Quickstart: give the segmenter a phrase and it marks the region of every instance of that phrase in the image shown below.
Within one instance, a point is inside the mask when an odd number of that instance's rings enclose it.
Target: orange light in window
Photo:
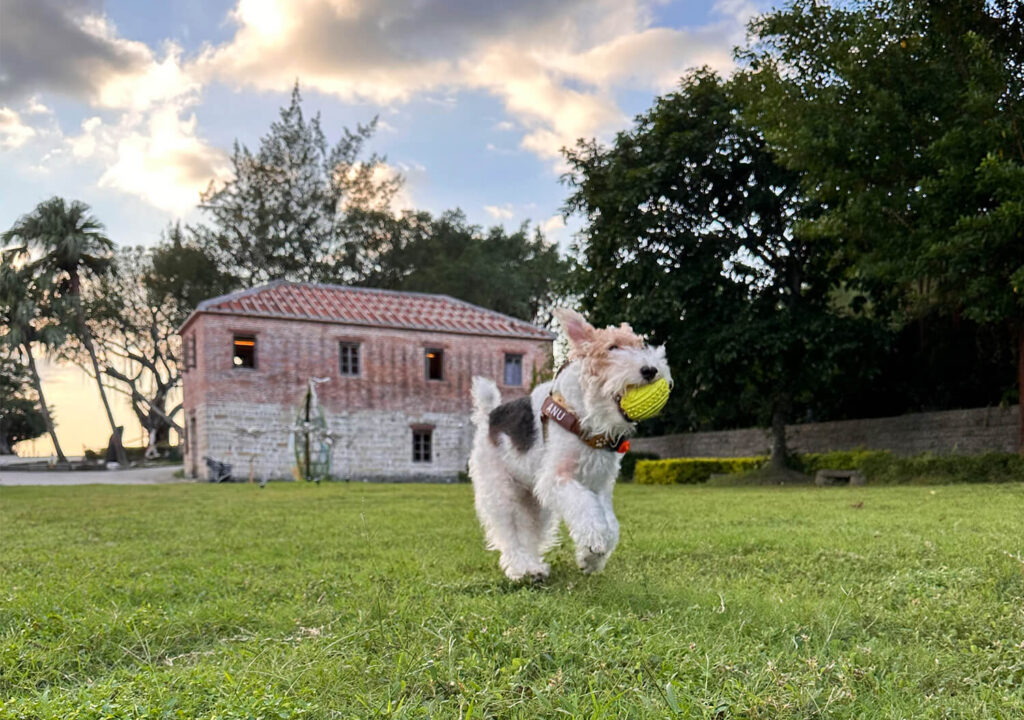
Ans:
[[[436,356],[436,354],[432,353],[428,353],[427,352],[426,357],[430,359],[434,359]]]
[[[234,343],[235,346],[250,347],[255,347],[255,340],[235,340]]]

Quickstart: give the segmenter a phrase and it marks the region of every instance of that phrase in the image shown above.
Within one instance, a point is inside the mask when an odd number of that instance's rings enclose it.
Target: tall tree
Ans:
[[[539,230],[531,232],[527,224],[510,234],[499,226],[484,230],[468,223],[464,214],[457,210],[447,212],[434,219],[427,213],[410,213],[398,219],[386,213],[379,217],[375,230],[365,230],[359,234],[368,241],[362,250],[365,257],[374,259],[361,268],[360,284],[397,289],[445,294],[510,315],[531,321],[537,319],[543,309],[550,308],[567,275],[568,263],[559,256],[557,247],[547,243]],[[379,249],[373,256],[365,250],[371,246]],[[376,231],[388,237],[374,241]]]
[[[155,455],[159,446],[167,444],[171,428],[181,436],[183,430],[175,418],[182,408],[175,395],[180,384],[182,371],[181,344],[177,331],[191,308],[181,304],[161,278],[155,278],[153,261],[156,251],[140,247],[121,248],[116,256],[112,272],[91,283],[84,297],[84,304],[97,341],[99,367],[114,389],[126,396],[140,424],[147,432],[149,439],[148,456]],[[90,360],[82,348],[71,348],[70,358],[84,366]]]
[[[12,350],[20,352],[27,365],[37,398],[39,410],[51,439],[58,462],[67,466],[67,460],[59,443],[55,430],[55,424],[47,406],[41,380],[33,352],[33,344],[49,350],[60,347],[65,339],[65,332],[60,326],[52,321],[53,313],[46,306],[46,295],[40,287],[48,285],[48,279],[33,270],[27,260],[27,250],[23,247],[0,250],[0,343]]]
[[[0,346],[0,455],[13,455],[13,446],[19,442],[36,438],[47,432],[46,422],[29,387],[32,381],[28,371],[15,352],[4,346]]]
[[[92,215],[88,206],[78,201],[66,202],[63,198],[54,197],[41,203],[30,213],[21,217],[3,236],[4,243],[23,243],[30,251],[35,250],[42,254],[30,264],[37,277],[48,277],[53,285],[49,288],[61,302],[49,303],[52,308],[70,308],[74,333],[86,350],[90,359],[102,403],[113,435],[117,427],[100,373],[95,346],[82,304],[83,279],[103,277],[110,269],[114,245],[105,234],[103,225]],[[120,443],[115,443],[118,462],[123,467],[127,466],[127,459]]]
[[[358,126],[353,133],[346,129],[338,142],[329,146],[318,115],[306,120],[297,83],[289,106],[283,109],[255,152],[236,142],[232,158],[233,178],[220,187],[211,186],[203,196],[201,206],[208,223],[192,227],[196,244],[216,263],[218,270],[234,277],[236,286],[246,287],[276,279],[307,281],[347,281],[349,265],[347,234],[348,212],[353,209],[379,209],[387,206],[402,181],[387,172],[383,157],[373,155],[361,160],[366,142],[371,136],[376,123]]]
[[[751,96],[750,111],[786,166],[802,174],[804,191],[824,209],[813,221],[815,232],[846,238],[848,256],[857,260],[859,284],[871,291],[877,308],[917,316],[929,315],[937,307],[980,323],[1011,328],[1017,344],[1019,388],[1024,387],[1024,295],[1019,290],[1024,279],[1024,59],[1024,9],[1019,2],[974,0],[937,3],[924,0],[867,0],[836,4],[797,0],[753,23],[754,45],[742,55],[758,92]],[[1022,416],[1021,447],[1024,452],[1024,420]]]
[[[204,300],[234,291],[238,288],[238,279],[221,268],[216,260],[195,242],[189,230],[177,222],[168,226],[162,235],[160,242],[146,256],[145,284],[148,291],[174,305],[174,312],[187,314]]]
[[[565,209],[581,214],[586,222],[579,244],[574,287],[595,322],[628,321],[658,342],[668,342],[677,382],[693,392],[666,415],[660,430],[743,424],[751,420],[772,426],[772,463],[779,468],[786,462],[785,424],[813,405],[816,390],[833,380],[868,325],[858,318],[855,303],[838,312],[832,299],[844,276],[830,239],[806,232],[801,221],[817,212],[800,191],[800,176],[776,163],[761,134],[745,120],[742,96],[735,82],[724,82],[711,71],[699,70],[684,77],[678,90],[657,99],[653,108],[638,118],[634,128],[620,133],[610,148],[584,141],[566,155],[572,170],[566,178],[572,192]]]

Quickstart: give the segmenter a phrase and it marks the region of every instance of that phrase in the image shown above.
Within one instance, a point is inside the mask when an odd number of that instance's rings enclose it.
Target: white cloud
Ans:
[[[138,196],[154,206],[175,214],[181,214],[197,205],[202,191],[214,180],[224,181],[231,174],[226,153],[210,147],[196,136],[196,118],[194,114],[182,117],[184,109],[174,104],[166,104],[149,112],[140,122],[130,117],[103,134],[105,155],[109,158],[109,164],[99,181],[100,185]]]
[[[482,91],[500,98],[511,118],[498,124],[501,131],[521,130],[520,147],[560,164],[560,149],[583,137],[606,137],[629,121],[615,99],[616,89],[643,87],[662,92],[672,86],[686,68],[705,63],[722,70],[732,65],[731,46],[742,39],[743,24],[751,11],[749,0],[720,0],[714,7],[720,19],[703,27],[686,30],[653,27],[647,0],[531,0],[491,5],[461,2],[374,2],[370,0],[239,0],[231,16],[237,30],[229,42],[207,49],[195,64],[195,72],[205,78],[217,78],[238,86],[280,91],[298,77],[304,86],[351,101],[366,100],[384,104],[402,102],[416,96],[439,99],[464,90]]]
[[[605,138],[628,122],[615,95],[624,88],[662,91],[673,85],[686,67],[705,63],[724,70],[731,64],[731,46],[742,39],[743,24],[753,11],[750,0],[717,0],[715,22],[689,29],[654,28],[649,0],[523,0],[513,3],[480,4],[474,0],[411,0],[381,3],[373,0],[238,0],[228,18],[235,28],[232,37],[189,58],[172,42],[159,50],[121,36],[108,18],[89,9],[97,6],[75,0],[11,0],[0,35],[14,80],[0,76],[0,101],[12,96],[30,99],[24,116],[49,112],[35,93],[48,90],[85,99],[97,113],[62,144],[78,163],[102,163],[100,182],[173,212],[191,207],[210,179],[224,178],[225,154],[209,146],[198,130],[196,112],[201,89],[214,80],[239,88],[282,91],[299,78],[305,87],[349,101],[368,101],[393,106],[416,97],[452,108],[461,92],[483,92],[502,101],[507,115],[494,129],[518,134],[519,147],[551,162],[556,170],[564,170],[560,149],[583,137]],[[8,106],[0,117],[0,144],[16,148],[30,141],[37,132]],[[53,148],[40,163],[60,154]],[[491,143],[489,151],[506,152]],[[506,207],[489,206],[502,214]]]
[[[47,130],[56,146],[41,153],[33,170],[44,171],[63,160],[62,145],[75,162],[95,165],[99,185],[140,197],[155,207],[180,215],[197,204],[200,192],[211,180],[225,177],[226,154],[208,145],[197,132],[197,121],[192,109],[198,102],[202,81],[185,61],[180,47],[166,42],[160,58],[144,43],[121,38],[109,20],[80,3],[48,3],[14,0],[9,12],[5,6],[3,41],[18,75],[5,85],[0,75],[0,93],[25,95],[30,92],[26,113],[51,117],[52,127]],[[41,88],[84,99],[98,114],[83,121],[79,134],[65,137],[37,93]],[[23,143],[34,134],[32,127],[5,135]]]
[[[483,206],[486,213],[496,220],[508,220],[513,218],[515,214],[511,204],[507,203],[501,206],[490,205]]]
[[[22,146],[37,134],[35,129],[23,123],[19,114],[12,109],[5,107],[0,107],[0,147],[7,149],[14,149]]]
[[[25,113],[32,115],[53,115],[53,109],[42,103],[36,94],[28,99],[25,108]]]
[[[560,246],[564,251],[568,248],[569,234],[566,225],[565,220],[561,214],[557,214],[551,216],[539,225],[540,229],[548,244]]]
[[[565,221],[561,213],[550,217],[541,224],[540,228],[545,235],[552,233],[557,233],[565,228]]]

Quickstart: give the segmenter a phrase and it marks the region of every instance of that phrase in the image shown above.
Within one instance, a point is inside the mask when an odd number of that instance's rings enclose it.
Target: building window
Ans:
[[[522,370],[523,358],[523,354],[506,354],[504,368],[504,384],[507,386],[521,386],[523,382]]]
[[[237,368],[256,368],[256,340],[255,336],[247,336],[235,335],[233,339],[233,366]]]
[[[432,430],[428,429],[413,429],[413,462],[423,462],[428,463],[432,461]]]
[[[196,357],[196,335],[193,333],[183,339],[182,349],[183,353],[183,365],[182,370],[185,374],[190,370],[196,368],[197,364]]]
[[[429,380],[443,380],[444,353],[442,349],[434,348],[429,348],[425,350],[426,378]]]
[[[359,343],[343,342],[339,344],[340,354],[339,369],[342,376],[358,376],[360,373],[360,347]]]

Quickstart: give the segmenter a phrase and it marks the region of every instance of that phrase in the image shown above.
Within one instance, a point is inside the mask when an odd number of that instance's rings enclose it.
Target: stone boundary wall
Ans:
[[[791,451],[808,453],[862,448],[892,451],[896,455],[910,455],[927,452],[935,454],[975,454],[992,451],[1017,452],[1019,406],[1010,406],[911,414],[895,417],[787,425],[787,440]],[[742,457],[767,454],[772,443],[768,429],[751,428],[741,430],[676,434],[650,438],[636,438],[630,443],[634,451],[656,453],[663,458],[680,457]]]

